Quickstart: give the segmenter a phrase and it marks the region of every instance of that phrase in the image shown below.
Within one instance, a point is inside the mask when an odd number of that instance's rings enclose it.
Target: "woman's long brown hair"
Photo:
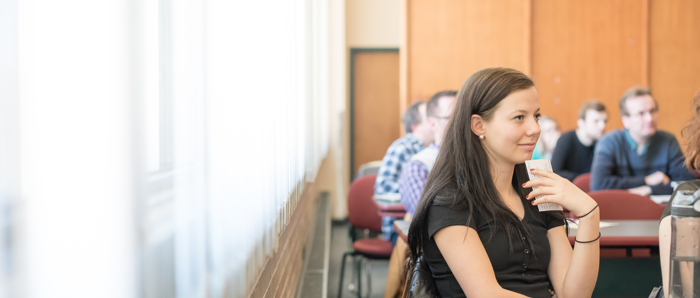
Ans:
[[[686,155],[686,165],[688,169],[696,171],[700,170],[700,91],[693,100],[693,104],[695,112],[689,123],[682,131],[683,136],[686,140],[687,146]]]

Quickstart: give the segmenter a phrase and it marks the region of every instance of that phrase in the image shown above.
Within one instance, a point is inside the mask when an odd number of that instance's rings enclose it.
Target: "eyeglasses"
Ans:
[[[439,116],[430,116],[431,118],[440,119],[449,119],[449,116],[443,116],[445,117]]]
[[[648,111],[642,111],[637,113],[631,114],[627,114],[627,116],[631,117],[640,118],[644,117],[647,113],[648,114],[651,116],[656,116],[658,112],[658,109],[656,108],[653,109]]]

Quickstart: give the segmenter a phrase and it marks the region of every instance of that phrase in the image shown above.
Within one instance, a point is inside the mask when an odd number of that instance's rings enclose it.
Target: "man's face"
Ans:
[[[455,96],[442,96],[438,102],[438,106],[436,111],[436,115],[428,118],[434,138],[434,142],[436,145],[440,145],[450,116],[452,112],[456,98]]]
[[[427,120],[427,116],[426,111],[427,104],[421,104],[418,108],[420,116],[420,123],[413,126],[412,130],[413,135],[424,142],[424,143],[428,144],[433,142],[433,135],[431,130],[430,125]]]
[[[603,134],[605,130],[607,121],[607,112],[600,112],[593,109],[588,109],[585,113],[584,119],[579,119],[578,124],[586,136],[593,140],[598,140]]]
[[[656,132],[657,128],[658,109],[652,97],[647,95],[637,97],[629,98],[625,103],[626,110],[627,114],[622,116],[623,126],[628,129],[631,136],[638,138],[647,138],[651,136]]]

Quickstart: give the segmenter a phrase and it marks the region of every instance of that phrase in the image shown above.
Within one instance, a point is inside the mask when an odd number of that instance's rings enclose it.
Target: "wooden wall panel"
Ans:
[[[689,0],[679,1],[656,0],[651,2],[650,11],[650,64],[651,74],[650,79],[653,94],[659,103],[660,108],[659,117],[659,127],[675,134],[679,141],[683,144],[680,132],[692,115],[691,100],[700,89],[700,1]]]
[[[541,0],[533,2],[532,68],[543,114],[553,116],[559,123],[563,131],[576,128],[577,111],[582,102],[595,97],[605,103],[609,113],[608,130],[622,127],[618,105],[618,100],[625,90],[635,85],[647,86],[648,82],[647,23],[648,6],[646,1],[632,0],[604,0],[572,1]]]
[[[529,73],[530,1],[520,0],[494,1],[468,0],[405,0],[403,8],[404,14],[404,34],[401,48],[402,56],[402,93],[401,110],[416,99],[428,99],[436,92],[447,89],[457,90],[472,73],[484,67],[501,66],[511,67]]]
[[[401,115],[398,108],[399,104],[399,55],[397,51],[369,51],[354,51],[353,58],[352,95],[353,107],[353,157],[352,174],[356,173],[360,165],[370,161],[381,160],[392,142],[401,136],[403,129],[400,124]]]
[[[314,228],[314,224],[318,193],[315,183],[308,183],[300,195],[295,209],[289,216],[288,224],[280,235],[275,251],[268,258],[262,271],[256,276],[256,281],[249,293],[248,298],[268,298],[276,297],[291,298],[295,296],[299,280],[301,276],[304,258],[304,248]],[[236,286],[230,284],[227,286]]]

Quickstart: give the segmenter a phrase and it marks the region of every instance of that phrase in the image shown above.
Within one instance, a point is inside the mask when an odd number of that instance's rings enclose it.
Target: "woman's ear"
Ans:
[[[471,118],[471,128],[472,132],[478,136],[481,136],[485,134],[484,123],[483,118],[479,115],[472,115]]]

